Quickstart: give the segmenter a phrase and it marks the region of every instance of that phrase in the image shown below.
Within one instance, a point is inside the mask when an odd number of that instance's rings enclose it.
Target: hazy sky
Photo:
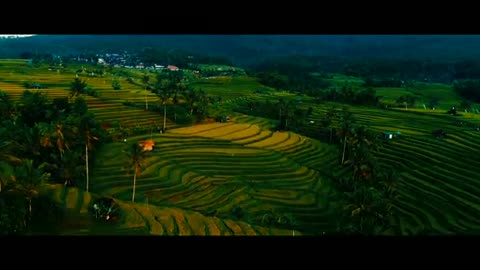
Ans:
[[[34,35],[32,34],[0,34],[0,37],[7,37],[11,36],[24,37],[28,37]]]

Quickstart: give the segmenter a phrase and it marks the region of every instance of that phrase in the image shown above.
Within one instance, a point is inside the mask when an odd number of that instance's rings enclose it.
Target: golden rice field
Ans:
[[[148,154],[146,168],[137,179],[136,200],[141,203],[147,203],[167,207],[175,207],[219,218],[230,218],[234,207],[240,207],[246,214],[237,220],[260,225],[264,216],[273,213],[293,217],[296,223],[295,228],[306,234],[315,234],[331,228],[332,205],[329,199],[331,188],[318,174],[317,169],[327,167],[336,161],[332,147],[309,140],[304,140],[294,133],[272,133],[265,137],[258,126],[230,123],[217,123],[169,130],[166,134],[152,136],[155,143],[154,151]],[[111,143],[99,151],[96,164],[91,176],[91,190],[96,193],[107,195],[123,200],[130,200],[132,192],[132,176],[121,170],[125,157],[121,152],[127,145],[123,143]],[[151,138],[150,136],[129,137],[129,143]],[[242,142],[250,138],[248,145]],[[238,133],[244,137],[231,136]]]

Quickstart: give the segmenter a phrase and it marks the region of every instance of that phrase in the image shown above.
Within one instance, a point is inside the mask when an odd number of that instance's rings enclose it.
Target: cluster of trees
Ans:
[[[317,102],[325,101],[342,103],[355,105],[372,106],[377,106],[379,102],[379,98],[376,94],[376,90],[372,88],[356,89],[351,86],[352,85],[347,83],[339,87],[332,87],[324,91],[318,91],[314,93],[310,94],[310,96],[313,96]]]
[[[333,86],[331,82],[325,78],[329,76],[315,73],[319,71],[320,64],[315,61],[315,58],[301,57],[287,57],[265,62],[255,67],[254,73],[262,84],[278,89],[284,89],[314,97],[319,101],[324,101],[341,102],[349,104],[372,106],[377,106],[378,100],[375,90],[370,87],[376,86],[371,80],[367,81],[372,85],[365,85],[365,89],[354,89],[351,84],[347,83],[339,87]]]
[[[148,47],[143,49],[138,55],[139,61],[144,63],[145,65],[162,64],[166,65],[171,64],[175,64],[178,68],[189,69],[187,68],[197,69],[198,64],[207,64],[228,65],[232,65],[232,63],[227,57],[219,56],[212,56],[200,54],[195,53],[184,50],[178,49],[163,49],[155,48]]]
[[[463,59],[449,60],[444,60],[440,59],[430,60],[419,58],[384,58],[362,57],[337,57],[315,56],[298,56],[293,56],[270,58],[259,64],[252,65],[251,69],[268,85],[273,87],[282,86],[283,89],[291,89],[285,87],[287,79],[281,75],[288,77],[296,77],[291,75],[297,73],[310,74],[314,72],[337,73],[364,78],[366,87],[402,87],[406,83],[410,81],[426,81],[446,83],[451,83],[457,80],[465,80],[470,79],[475,80],[480,78],[480,63],[476,60]]]
[[[70,98],[77,97],[82,95],[86,95],[94,97],[99,97],[100,93],[97,91],[88,86],[88,85],[85,80],[81,80],[81,79],[77,77],[71,82],[70,87]]]
[[[480,102],[480,80],[478,79],[469,79],[467,80],[459,80],[454,82],[453,87],[456,92],[462,97],[468,100],[475,102]]]
[[[182,71],[176,71],[164,70],[157,74],[156,80],[152,82],[149,76],[145,74],[142,79],[145,91],[149,90],[154,93],[159,97],[159,104],[151,110],[161,111],[164,116],[163,130],[165,131],[167,115],[167,107],[171,107],[173,110],[173,118],[174,122],[178,121],[183,122],[191,121],[193,123],[194,119],[199,122],[209,116],[208,110],[210,105],[216,100],[213,97],[209,96],[201,89],[195,89],[190,86]],[[145,109],[149,111],[147,94],[145,96]]]
[[[277,70],[273,70],[269,71],[262,71],[255,74],[255,75],[259,80],[262,84],[278,89],[282,89],[301,93],[305,93],[313,91],[319,91],[328,88],[331,84],[330,82],[318,76],[313,75],[309,73],[304,73],[292,72],[282,73]]]
[[[47,216],[54,207],[50,207],[52,203],[45,199],[36,199],[39,194],[39,189],[43,183],[60,183],[70,186],[85,187],[88,192],[89,178],[88,179],[89,155],[99,146],[105,136],[99,124],[88,110],[85,100],[81,97],[77,97],[72,101],[67,97],[54,99],[50,102],[45,96],[37,92],[33,93],[27,90],[23,94],[19,102],[13,103],[6,92],[0,92],[0,153],[2,157],[0,163],[0,213],[1,217],[0,233],[20,233],[33,229],[32,216]],[[34,209],[40,209],[41,213],[34,213]],[[35,205],[36,200],[40,205]]]
[[[428,60],[417,58],[404,59],[396,58],[387,59],[378,58],[376,59],[353,59],[347,62],[344,68],[341,72],[347,75],[368,78],[376,78],[377,80],[373,80],[374,84],[378,83],[378,86],[390,86],[397,87],[401,85],[401,81],[413,80],[420,81],[430,81],[446,83],[450,83],[456,80],[463,79],[478,78],[480,75],[480,66],[476,61],[464,60],[449,61],[435,60]]]
[[[394,169],[380,166],[375,157],[375,153],[382,147],[382,142],[377,133],[355,124],[354,116],[346,107],[341,110],[331,106],[325,113],[321,121],[321,130],[316,129],[318,136],[306,135],[318,138],[332,144],[338,145],[339,153],[339,162],[338,171],[344,172],[339,176],[329,175],[337,186],[340,196],[340,200],[344,202],[339,210],[338,230],[342,233],[346,232],[368,234],[379,234],[391,228],[390,218],[393,214],[392,204],[396,196],[396,182],[398,178]],[[312,109],[305,110],[299,109],[294,101],[282,99],[275,103],[267,101],[263,102],[247,102],[239,106],[236,110],[243,113],[279,120],[277,128],[283,130],[292,130],[303,133],[305,125],[305,117],[312,113]]]
[[[325,113],[325,128],[330,129],[330,142],[339,146],[339,164],[343,172],[341,176],[330,175],[336,184],[340,198],[344,202],[339,210],[338,230],[342,233],[380,234],[391,228],[390,218],[393,214],[392,204],[396,197],[396,184],[399,178],[393,168],[381,167],[375,157],[375,152],[379,150],[382,146],[377,133],[370,130],[363,126],[356,125],[354,116],[346,107],[341,110],[331,107]],[[333,126],[334,121],[339,125]]]
[[[364,84],[362,84],[366,87],[401,87],[404,85],[404,81],[397,78],[391,78],[385,79],[387,78],[380,79],[376,79],[369,77],[365,78],[364,79]]]
[[[276,102],[272,102],[268,99],[264,101],[248,101],[244,103],[239,103],[237,107],[233,110],[237,112],[270,119],[278,120],[277,130],[287,130],[298,131],[302,125],[306,117],[312,113],[312,108],[305,110],[298,107],[298,102],[281,98]]]

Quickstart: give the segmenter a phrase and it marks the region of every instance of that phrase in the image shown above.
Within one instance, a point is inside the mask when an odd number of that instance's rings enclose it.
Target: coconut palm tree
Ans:
[[[66,126],[60,123],[54,124],[53,123],[49,124],[44,122],[40,122],[35,125],[38,129],[41,136],[40,140],[41,146],[46,148],[53,147],[52,141],[55,142],[55,145],[60,154],[60,157],[62,157],[65,150],[70,148],[70,143],[65,140],[64,132]]]
[[[156,95],[159,97],[160,101],[164,108],[164,117],[163,130],[165,130],[166,126],[166,118],[167,120],[166,113],[166,105],[167,101],[171,98],[172,94],[172,87],[171,82],[167,81],[162,81],[158,83],[157,83],[155,91]]]
[[[63,179],[66,186],[73,186],[76,178],[80,176],[83,176],[84,172],[84,170],[83,166],[79,164],[79,160],[81,159],[81,155],[79,152],[73,151],[67,151],[63,156],[63,157],[60,164],[60,168],[61,176]]]
[[[2,161],[1,163],[0,161],[0,193],[9,185],[13,178],[14,172],[14,167],[7,163]]]
[[[77,76],[71,84],[70,89],[70,97],[74,97],[79,96],[86,93],[87,84],[84,80],[80,80]]]
[[[128,159],[124,166],[124,169],[128,170],[129,173],[133,171],[133,181],[132,202],[136,201],[135,200],[135,198],[136,180],[137,178],[145,168],[146,164],[146,158],[145,153],[138,143],[132,143],[128,149],[123,152],[127,155]]]
[[[199,97],[199,92],[200,90],[197,91],[192,88],[188,86],[187,86],[183,94],[186,101],[189,109],[190,109],[190,113],[191,117],[195,108],[196,103],[198,103]]]
[[[340,122],[341,120],[341,126],[338,132],[338,136],[340,137],[343,144],[342,156],[341,163],[343,166],[345,159],[345,155],[347,143],[347,137],[351,135],[352,133],[353,127],[355,120],[352,113],[351,113],[346,106],[342,110],[341,117]]]
[[[85,146],[85,158],[86,166],[85,164],[86,178],[86,190],[88,193],[89,189],[89,150],[91,151],[93,148],[93,141],[98,141],[98,137],[92,135],[92,129],[95,125],[94,120],[95,119],[90,116],[92,115],[85,115],[81,118],[80,123],[80,132],[83,136],[84,134]]]
[[[387,205],[385,200],[382,195],[381,192],[373,187],[369,187],[365,185],[361,185],[352,192],[345,193],[347,204],[344,208],[345,220],[349,220],[346,222],[346,229],[353,233],[368,234],[378,234],[385,230],[388,226],[389,211],[391,210],[391,206]]]
[[[44,172],[43,167],[44,169],[45,163],[36,168],[33,163],[33,160],[29,159],[23,159],[21,166],[16,167],[14,171],[14,177],[13,181],[15,190],[22,192],[25,196],[28,201],[28,207],[29,219],[31,218],[32,206],[32,198],[38,195],[38,188],[49,180],[50,174]]]
[[[355,181],[362,180],[375,180],[376,178],[377,164],[375,159],[373,153],[378,150],[380,146],[380,142],[377,138],[374,132],[366,129],[363,125],[352,130],[353,131],[347,139],[347,143],[350,155],[349,160],[345,161],[345,165],[350,164],[353,169],[353,177]]]
[[[177,115],[176,112],[176,107],[179,103],[179,100],[178,95],[180,94],[184,95],[183,94],[186,88],[185,83],[184,85],[181,81],[180,83],[176,85],[178,86],[173,88],[173,95],[172,102],[174,106],[173,108],[174,110],[174,122],[176,122]]]
[[[148,104],[147,89],[150,79],[150,78],[146,73],[142,78],[142,84],[143,82],[145,89],[144,87],[145,93],[145,109],[148,110]]]
[[[279,122],[280,120],[279,127],[281,129],[287,129],[289,121],[294,119],[295,115],[296,103],[292,100],[286,100],[282,98],[280,98],[276,104],[277,109],[278,107],[279,113]]]
[[[333,120],[337,118],[338,116],[337,110],[335,106],[328,108],[326,112],[325,113],[322,123],[322,124],[324,127],[325,128],[330,128],[330,137],[329,142],[332,143],[333,131],[334,128],[332,124],[333,124]]]

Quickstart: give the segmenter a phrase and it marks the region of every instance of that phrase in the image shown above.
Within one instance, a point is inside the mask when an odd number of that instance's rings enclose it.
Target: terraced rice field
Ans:
[[[380,131],[401,131],[402,135],[398,140],[391,141],[377,154],[381,164],[387,167],[393,167],[400,173],[399,192],[400,196],[395,205],[397,212],[396,221],[399,225],[396,234],[413,234],[425,231],[442,234],[447,233],[466,233],[475,231],[480,228],[480,198],[477,193],[480,189],[480,132],[468,127],[459,127],[453,123],[459,119],[468,120],[464,118],[455,118],[450,116],[434,114],[429,115],[403,111],[386,111],[375,109],[352,107],[351,109],[358,123]],[[448,133],[448,138],[441,140],[433,138],[431,132],[438,128],[442,128]],[[315,106],[312,118],[318,121],[323,113],[324,107]]]
[[[269,130],[276,121],[232,112],[232,123],[203,125],[169,130],[166,134],[153,136],[156,150],[149,154],[147,168],[137,180],[137,205],[123,203],[121,207],[132,208],[123,228],[146,227],[149,234],[231,234],[252,232],[246,224],[260,224],[263,216],[272,211],[293,216],[297,222],[296,227],[305,234],[316,234],[332,230],[331,218],[333,206],[332,190],[321,176],[336,166],[338,154],[336,148],[290,132],[276,133]],[[480,132],[453,124],[458,120],[480,123],[480,118],[469,114],[459,117],[446,116],[442,110],[432,111],[413,109],[384,110],[360,107],[349,107],[358,123],[378,131],[401,131],[401,137],[388,143],[377,155],[382,166],[395,168],[400,174],[399,197],[396,203],[396,234],[413,234],[425,231],[443,234],[480,231]],[[104,121],[124,121],[132,125],[138,122],[147,125],[161,122],[161,115],[125,107],[121,103],[127,99],[142,104],[144,97],[142,88],[122,81],[123,90],[113,91],[105,78],[92,78],[89,82],[103,94],[101,98],[86,97],[90,108]],[[124,160],[122,151],[126,145],[122,143],[111,143],[101,150],[91,176],[92,190],[98,194],[109,195],[128,201],[131,197],[132,177],[121,170]],[[287,93],[276,93],[272,96],[252,94],[260,84],[246,77],[236,77],[230,80],[203,82],[195,85],[210,94],[223,96],[222,108],[228,109],[239,103],[269,99],[273,102],[280,97],[295,98]],[[20,61],[9,72],[0,67],[0,88],[18,98],[23,91],[21,80],[31,80],[31,74],[21,69]],[[50,97],[62,97],[69,93],[64,88],[72,79],[73,74],[50,72],[45,81],[40,78],[48,73],[43,70],[34,81],[58,84],[47,89]],[[297,105],[305,110],[311,105],[313,112],[303,130],[307,135],[318,133],[320,121],[329,105],[305,102]],[[420,88],[426,98],[439,93],[444,107],[459,103],[450,88],[440,85],[427,85]],[[78,196],[73,192],[62,199],[68,207],[84,213],[88,195]],[[245,214],[240,220],[226,222],[235,206],[241,207]],[[444,128],[448,135],[447,139],[439,140],[432,137],[432,129]],[[130,137],[130,142],[146,139],[151,136]],[[160,225],[158,216],[166,216]],[[257,234],[263,234],[260,229],[252,229]]]
[[[259,235],[301,235],[300,231],[284,230],[251,225],[244,222],[205,216],[197,212],[185,210],[173,207],[157,207],[157,206],[138,203],[134,204],[117,200],[117,202],[122,210],[123,215],[119,223],[111,227],[96,226],[92,223],[87,214],[89,207],[96,196],[78,189],[79,188],[66,188],[62,185],[49,185],[44,187],[42,192],[52,198],[57,203],[64,207],[68,212],[68,216],[65,222],[69,224],[69,229],[62,230],[59,234],[78,235],[106,234],[115,235],[156,235],[173,236],[182,235],[217,236],[246,235],[250,236]],[[73,227],[71,223],[77,223]]]
[[[84,96],[91,111],[96,115],[98,120],[113,123],[120,122],[125,127],[149,127],[163,124],[163,115],[161,114],[144,110],[145,94],[147,94],[150,106],[155,106],[158,102],[158,97],[149,91],[144,91],[141,87],[129,83],[121,77],[122,90],[113,90],[111,86],[111,82],[108,78],[96,77],[89,78],[81,78],[86,80],[87,85],[98,91],[101,96],[97,98],[88,96]],[[70,84],[74,77],[74,73],[58,74],[55,72],[49,71],[44,68],[35,68],[26,66],[24,62],[17,62],[13,69],[18,68],[17,72],[8,72],[0,67],[0,89],[6,92],[11,96],[12,100],[16,101],[20,99],[25,89],[21,84],[24,81],[31,81],[50,86],[46,89],[32,90],[44,94],[50,99],[68,97]],[[126,101],[130,101],[139,104],[137,108],[128,107],[122,104]],[[167,119],[167,128],[172,128],[176,125]]]
[[[191,86],[197,89],[203,89],[207,94],[217,96],[221,96],[223,101],[227,101],[231,99],[244,97],[252,95],[254,91],[260,89],[271,90],[270,88],[262,85],[255,79],[247,76],[230,77],[222,76],[218,77],[210,78],[205,78],[197,81],[191,84]]]
[[[163,206],[173,206],[225,218],[231,213],[234,207],[241,207],[245,213],[244,220],[258,225],[264,215],[273,211],[293,216],[302,232],[312,234],[332,229],[328,219],[333,212],[330,201],[331,189],[319,176],[318,170],[335,162],[331,147],[304,138],[293,133],[274,133],[261,129],[256,125],[231,123],[217,124],[174,129],[161,136],[154,136],[155,150],[148,156],[146,169],[137,180],[136,201],[153,204]],[[126,145],[121,143],[112,143],[105,148],[109,151],[100,151],[95,169],[92,175],[91,188],[96,193],[110,195],[123,200],[130,200],[132,191],[132,178],[120,170],[124,161],[121,151]],[[130,138],[130,141],[137,141],[149,138],[149,136]]]
[[[390,141],[378,154],[381,164],[386,167],[394,167],[400,174],[399,191],[400,195],[395,207],[397,211],[396,221],[399,225],[396,230],[397,234],[413,234],[425,231],[436,233],[466,233],[480,230],[480,199],[478,195],[480,190],[480,132],[468,127],[454,125],[458,121],[467,121],[478,123],[477,119],[471,116],[455,117],[437,113],[425,113],[417,111],[389,110],[382,110],[373,108],[349,107],[358,124],[380,131],[400,131],[403,135],[397,140]],[[313,133],[318,131],[320,127],[320,122],[328,105],[320,105],[308,103],[298,105],[304,108],[313,107],[313,113],[306,121],[313,120],[315,124],[306,126],[304,130]],[[441,128],[447,132],[449,138],[442,140],[435,139],[431,134],[433,130]],[[242,116],[237,116],[241,123],[255,122],[256,117]],[[255,97],[231,100],[230,105],[248,100],[255,100]]]

